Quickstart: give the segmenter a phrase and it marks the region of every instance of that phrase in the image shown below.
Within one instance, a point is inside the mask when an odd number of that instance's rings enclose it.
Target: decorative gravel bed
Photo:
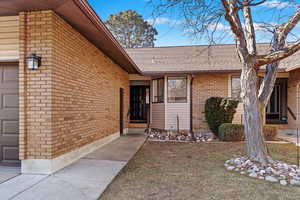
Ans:
[[[167,141],[186,142],[210,142],[215,140],[213,134],[211,133],[194,133],[196,141],[192,140],[192,137],[190,133],[183,131],[178,131],[180,132],[174,131],[168,131],[159,129],[155,129],[151,128],[153,129],[148,129],[145,131],[148,135],[150,140],[153,141]]]
[[[239,158],[233,158],[231,159],[226,161],[224,165],[225,166],[227,170],[232,171],[238,172],[242,175],[245,175],[254,178],[264,180],[270,182],[277,182],[284,186],[287,185],[293,185],[300,186],[300,169],[298,166],[294,165],[289,165],[283,162],[279,161],[274,161],[266,166],[262,166],[260,163],[254,162],[245,157],[241,157]]]

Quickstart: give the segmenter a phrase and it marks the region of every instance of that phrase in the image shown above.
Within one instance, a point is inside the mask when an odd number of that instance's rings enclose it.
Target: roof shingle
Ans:
[[[127,49],[126,50],[143,73],[147,74],[156,73],[184,73],[223,72],[232,72],[241,70],[241,64],[238,58],[234,43],[233,44],[218,45],[210,46],[204,45],[188,46],[166,47],[144,48]],[[280,62],[279,70],[283,71],[288,68],[300,64],[300,52]],[[261,53],[267,49],[269,44],[259,44],[258,47]]]

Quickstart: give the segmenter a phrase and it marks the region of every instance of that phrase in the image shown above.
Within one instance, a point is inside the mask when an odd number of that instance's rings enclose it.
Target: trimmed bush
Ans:
[[[240,124],[223,123],[219,128],[219,139],[222,141],[243,141],[245,138],[244,129],[244,125]],[[278,130],[276,126],[265,125],[263,128],[263,130],[264,136],[266,141],[274,141],[278,133]]]
[[[243,141],[244,139],[244,126],[242,124],[238,124],[224,123],[219,128],[219,139],[222,141]]]
[[[219,135],[219,127],[224,123],[232,123],[233,118],[237,107],[239,102],[235,100],[228,98],[216,97],[212,97],[208,99],[207,98],[205,105],[205,117],[210,129],[214,134],[214,135],[218,137]]]
[[[265,140],[270,141],[275,140],[276,137],[278,133],[278,130],[276,126],[265,125],[263,128],[263,132],[265,137]]]

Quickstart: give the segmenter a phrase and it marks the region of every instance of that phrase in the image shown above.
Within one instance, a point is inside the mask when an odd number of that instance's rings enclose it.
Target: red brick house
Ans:
[[[204,101],[211,96],[238,96],[240,66],[233,45],[222,45],[209,48],[201,46],[131,49],[124,50],[108,30],[85,0],[1,0],[0,5],[0,103],[0,164],[7,165],[21,163],[22,173],[50,174],[68,165],[103,145],[115,139],[133,127],[147,128],[147,121],[153,127],[164,129],[177,129],[177,116],[179,120],[179,127],[183,130],[209,131],[203,115]],[[300,70],[295,55],[282,63],[274,93],[267,110],[267,122],[279,124],[282,129],[293,129],[300,125]],[[29,62],[32,54],[36,54],[36,58],[40,65],[37,69],[32,69],[33,63]],[[242,114],[241,105],[235,119],[235,123],[240,123]]]

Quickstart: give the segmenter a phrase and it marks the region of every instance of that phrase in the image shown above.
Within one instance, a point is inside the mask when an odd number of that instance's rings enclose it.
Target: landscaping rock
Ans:
[[[259,176],[258,179],[262,180],[265,179],[263,176]]]
[[[249,160],[248,159],[245,163],[245,165],[252,165],[253,163]]]
[[[235,169],[236,168],[232,166],[228,166],[227,169],[229,171],[231,171]]]
[[[150,128],[145,130],[145,133],[148,134],[150,140],[159,141],[169,141],[188,142],[193,142],[191,133],[188,133],[184,131],[176,132],[178,131],[168,131],[160,129]],[[195,133],[195,142],[210,142],[214,140],[214,136],[209,134],[204,134],[206,135],[199,133]]]
[[[232,160],[227,160],[226,159],[225,164],[229,164],[231,161]]]
[[[259,173],[259,175],[263,176],[266,172],[265,170],[260,170]]]
[[[271,174],[272,173],[276,172],[275,171],[272,167],[268,167],[267,169],[266,167],[266,172]]]
[[[293,185],[300,186],[300,168],[299,168],[295,165],[289,165],[286,163],[278,161],[273,161],[268,164],[265,166],[261,164],[258,162],[253,162],[247,158],[245,157],[241,157],[239,158],[230,158],[232,159],[226,161],[224,165],[225,166],[227,170],[239,172],[241,175],[245,175],[249,176],[249,177],[276,183],[277,182],[282,185]]]
[[[293,179],[291,179],[290,182],[291,185],[300,185],[300,181]]]
[[[242,163],[242,161],[238,158],[234,160],[234,164],[237,165],[241,165]]]
[[[253,165],[251,169],[256,172],[260,171],[259,170],[259,168],[255,165]]]
[[[285,180],[286,178],[286,176],[282,174],[280,175],[280,179]]]
[[[286,180],[280,180],[280,184],[286,186],[288,184]]]
[[[292,178],[298,181],[300,181],[300,177],[296,175]]]
[[[265,179],[266,181],[273,182],[278,182],[278,179],[274,178],[276,177],[270,176],[266,176]]]
[[[249,177],[256,178],[257,178],[257,173],[253,172],[249,174]]]

